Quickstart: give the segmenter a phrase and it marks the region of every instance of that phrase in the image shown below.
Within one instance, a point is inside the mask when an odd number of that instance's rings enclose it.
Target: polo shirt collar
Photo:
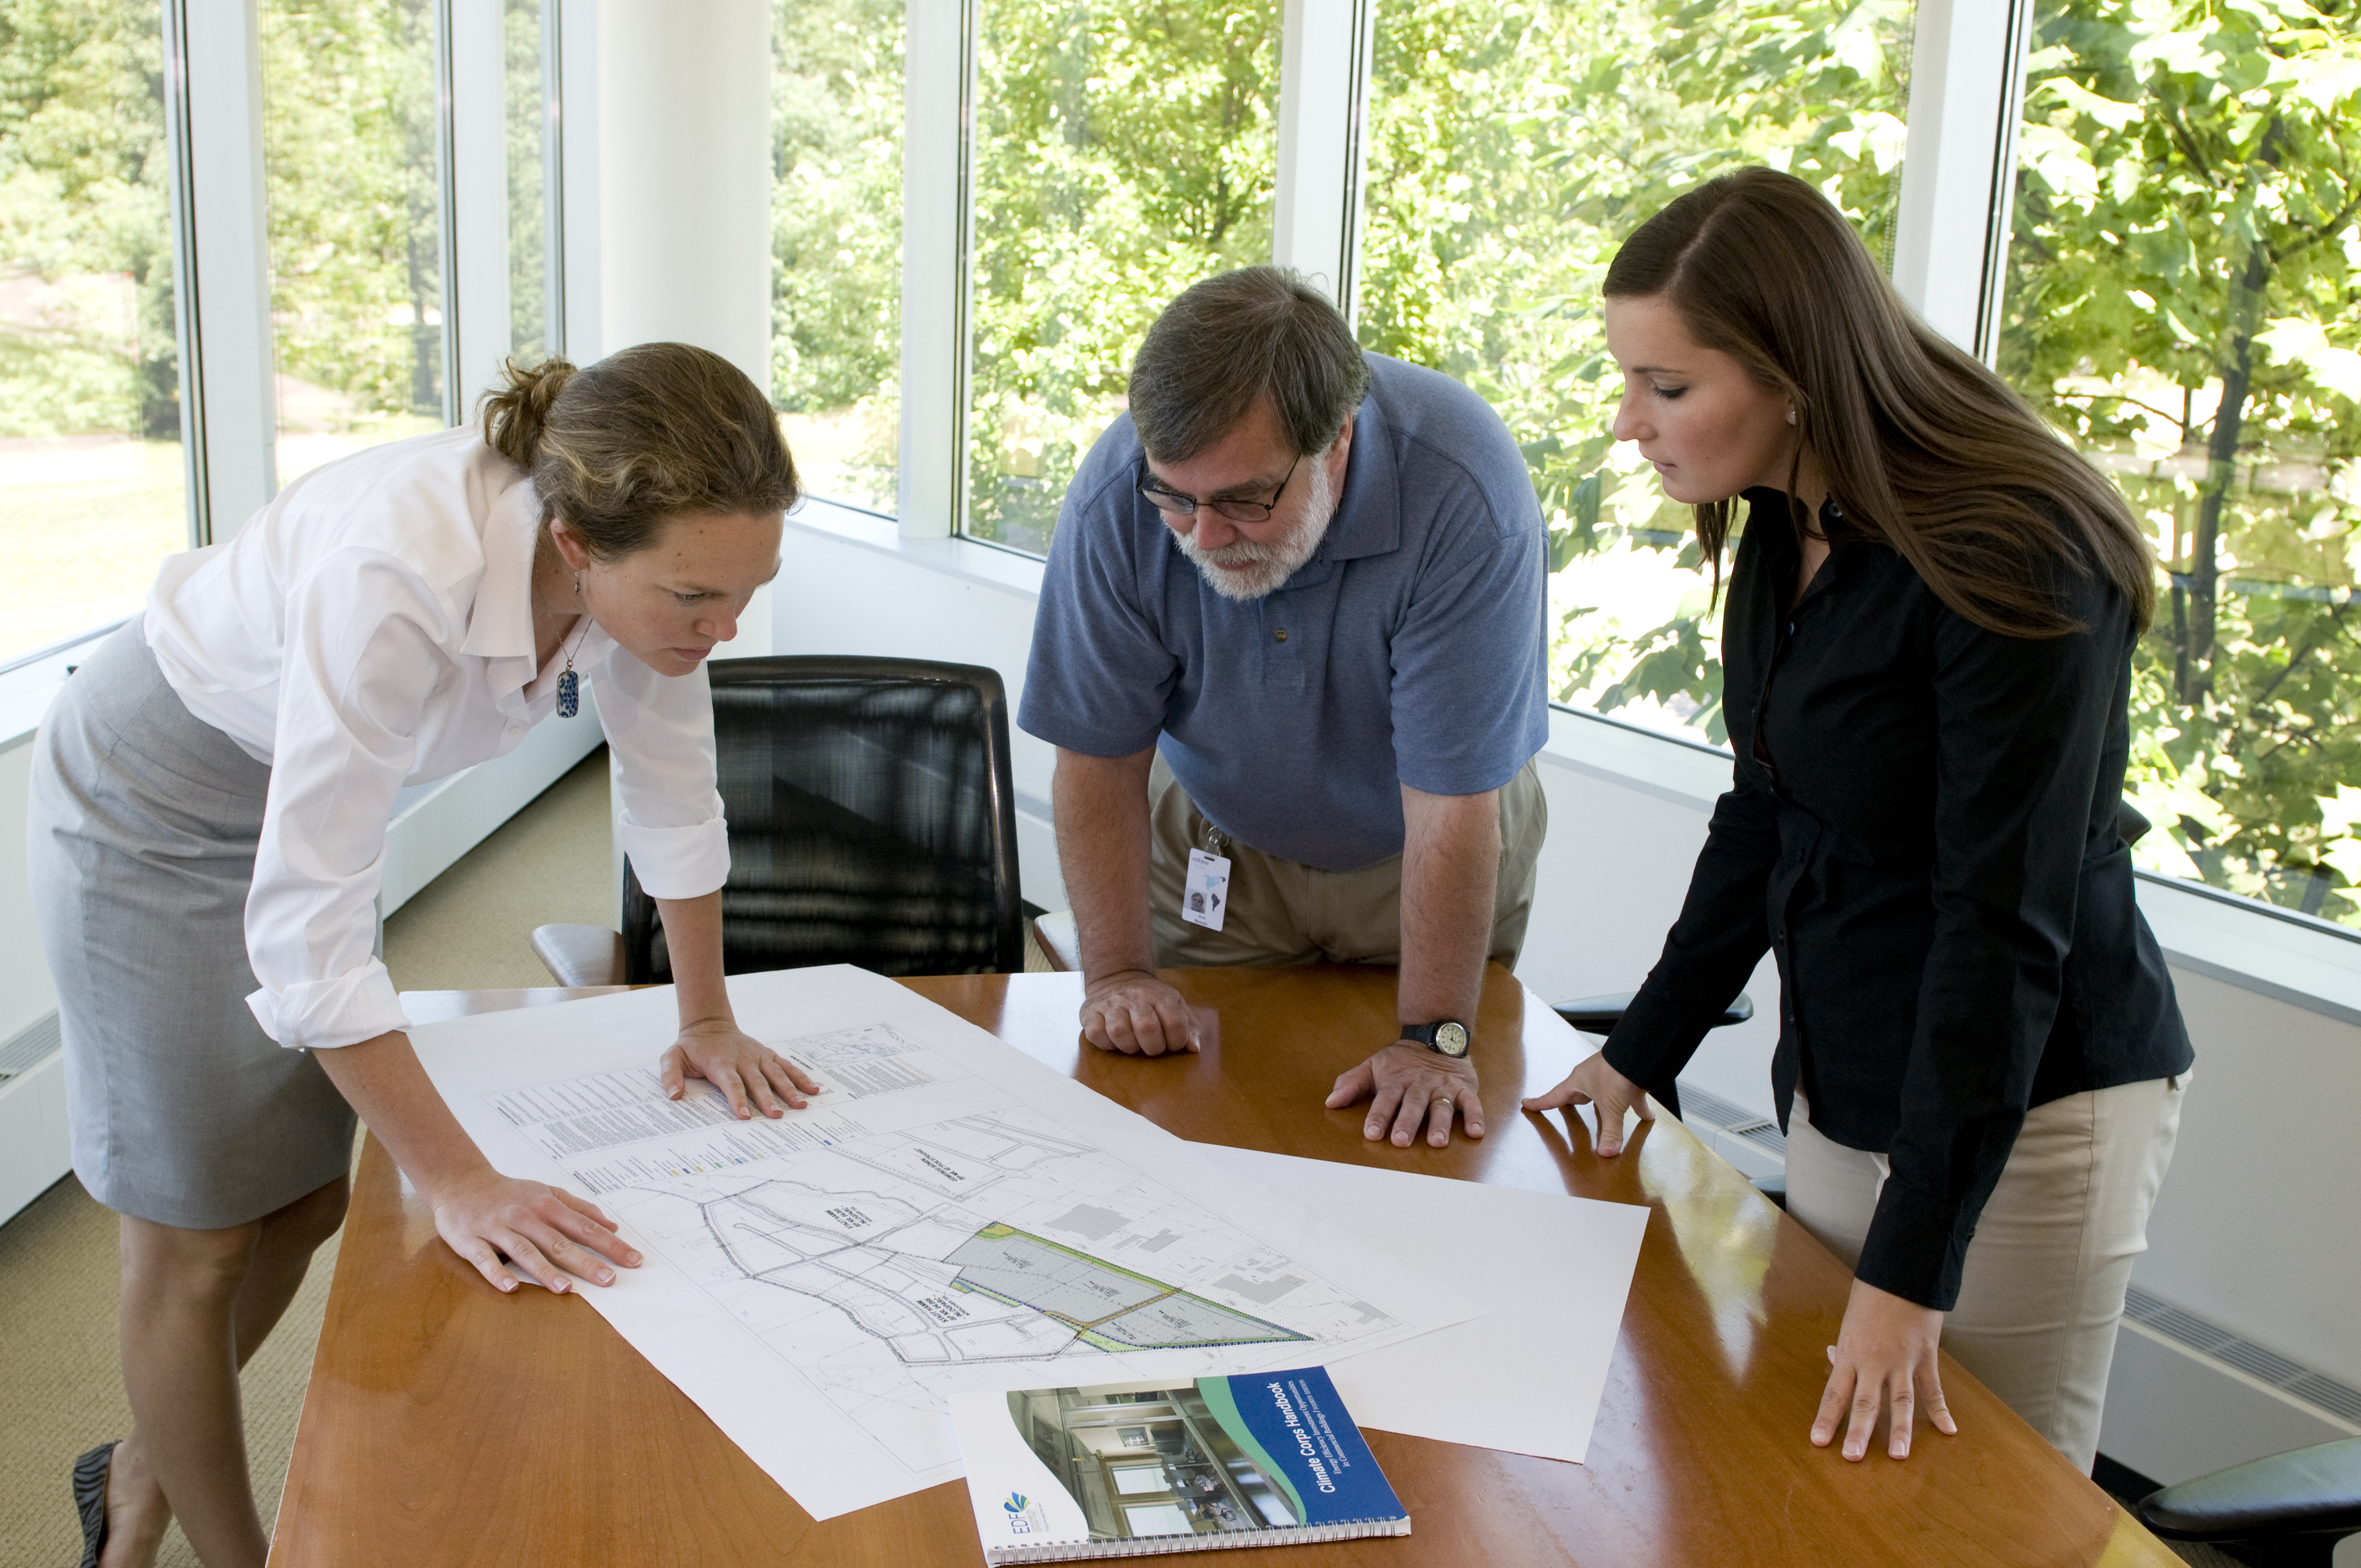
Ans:
[[[520,477],[495,498],[485,522],[482,542],[485,567],[470,609],[463,653],[484,658],[522,658],[531,663],[536,651],[532,600],[532,571],[542,507],[531,480]]]
[[[1373,394],[1366,397],[1356,412],[1342,496],[1315,560],[1341,561],[1389,554],[1400,546],[1401,522],[1400,463],[1393,434]]]

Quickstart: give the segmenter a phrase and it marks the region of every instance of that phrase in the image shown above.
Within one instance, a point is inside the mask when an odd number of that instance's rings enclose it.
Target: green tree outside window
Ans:
[[[1686,509],[1664,500],[1651,467],[1608,433],[1621,388],[1603,336],[1599,291],[1609,260],[1632,228],[1685,189],[1735,166],[1769,163],[1810,181],[1848,214],[1875,253],[1889,254],[1900,176],[1913,8],[1907,0],[1791,4],[1784,0],[1438,0],[1385,5],[1378,16],[1358,321],[1367,346],[1444,371],[1476,389],[1500,412],[1526,455],[1551,532],[1554,696],[1721,743],[1717,620]]]
[[[2055,0],[2039,13],[2021,152],[2000,367],[2126,495],[2152,534],[2164,572],[2158,622],[2139,651],[2133,683],[2133,798],[2159,826],[2135,851],[2147,865],[2355,925],[2361,873],[2361,609],[2354,604],[2355,565],[2361,560],[2361,433],[2354,423],[2361,376],[2361,48],[2352,0]]]

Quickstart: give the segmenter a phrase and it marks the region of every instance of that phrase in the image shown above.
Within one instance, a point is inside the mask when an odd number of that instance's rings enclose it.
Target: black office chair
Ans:
[[[2141,1521],[2158,1536],[2169,1540],[2213,1543],[2257,1568],[2328,1568],[2340,1540],[2361,1531],[2361,1438],[2348,1438],[2308,1447],[2240,1464],[2158,1490],[2136,1504]]]
[[[983,667],[886,658],[807,656],[716,661],[710,667],[719,786],[729,824],[731,869],[722,890],[724,968],[730,973],[847,961],[888,975],[1021,971],[1024,951],[1005,693],[997,673]],[[596,927],[541,927],[533,946],[562,984],[668,981],[671,972],[654,903],[627,870],[621,935]]]

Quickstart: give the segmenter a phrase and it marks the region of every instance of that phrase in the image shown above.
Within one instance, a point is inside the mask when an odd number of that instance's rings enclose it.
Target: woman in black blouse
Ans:
[[[1659,962],[1604,1048],[1528,1109],[1598,1102],[1600,1154],[1620,1149],[1624,1110],[1647,1113],[1642,1086],[1669,1083],[1769,948],[1781,974],[1781,1019],[1772,1086],[1788,1138],[1790,1212],[1855,1267],[1855,1279],[1810,1439],[1861,1458],[1883,1415],[1892,1457],[1906,1457],[1916,1412],[1954,1432],[1937,1376],[1938,1341],[2087,1471],[2130,1269],[2173,1142],[2191,1053],[2163,960],[2136,904],[2122,801],[2130,652],[2154,603],[2152,555],[2121,499],[1991,373],[1914,317],[1838,212],[1801,180],[1757,168],[1713,181],[1664,208],[1620,251],[1605,283],[1607,335],[1626,383],[1615,434],[1637,442],[1672,499],[1695,505],[1700,545],[1718,566],[1742,495],[1748,509],[1728,583],[1723,704],[1737,765]]]

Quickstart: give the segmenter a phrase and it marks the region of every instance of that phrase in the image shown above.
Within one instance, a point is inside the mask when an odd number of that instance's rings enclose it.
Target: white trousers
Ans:
[[[2145,1226],[2173,1150],[2189,1073],[2068,1096],[2031,1110],[1966,1253],[1960,1295],[1943,1329],[1943,1347],[2087,1475],[2093,1464],[2114,1342],[2134,1261],[2146,1247]],[[1857,1264],[1890,1165],[1886,1157],[1839,1146],[1809,1125],[1807,1104],[1797,1095],[1785,1147],[1789,1212],[1850,1267]]]

